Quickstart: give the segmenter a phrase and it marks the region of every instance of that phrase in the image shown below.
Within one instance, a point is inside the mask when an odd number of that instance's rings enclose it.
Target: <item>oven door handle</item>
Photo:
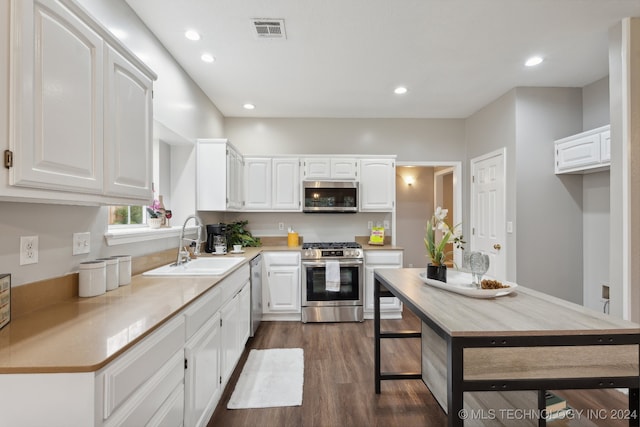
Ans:
[[[304,261],[303,260],[302,265],[307,266],[319,267],[323,267],[327,265],[325,261]],[[363,264],[363,260],[355,260],[353,261],[339,261],[341,267],[343,266],[347,267],[352,266],[359,266]]]

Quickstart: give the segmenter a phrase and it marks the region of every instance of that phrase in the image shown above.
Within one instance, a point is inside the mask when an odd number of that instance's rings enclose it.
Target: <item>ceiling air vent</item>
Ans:
[[[286,39],[286,33],[284,23],[284,19],[252,19],[253,28],[255,29],[255,33],[256,37],[260,38],[279,39]]]

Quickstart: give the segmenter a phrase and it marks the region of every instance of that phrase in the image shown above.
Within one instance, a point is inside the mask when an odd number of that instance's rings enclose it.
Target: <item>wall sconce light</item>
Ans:
[[[414,184],[415,180],[416,179],[412,176],[406,176],[405,175],[404,180],[408,186],[412,186]]]

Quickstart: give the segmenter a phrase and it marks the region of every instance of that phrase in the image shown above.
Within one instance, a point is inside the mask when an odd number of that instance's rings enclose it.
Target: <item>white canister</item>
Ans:
[[[119,258],[115,257],[109,257],[107,258],[98,258],[97,261],[104,261],[106,265],[106,291],[110,291],[119,288]]]
[[[132,259],[130,255],[115,255],[114,258],[118,258],[119,262],[119,286],[127,285],[131,283],[131,277],[132,273],[131,266],[131,259]]]
[[[100,295],[106,293],[106,263],[103,261],[89,261],[80,263],[79,270],[79,297],[90,297]]]

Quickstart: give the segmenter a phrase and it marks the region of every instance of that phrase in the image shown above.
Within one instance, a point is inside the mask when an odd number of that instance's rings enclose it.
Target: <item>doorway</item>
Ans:
[[[461,224],[462,214],[461,162],[398,162],[396,170],[396,207],[394,215],[395,244],[404,248],[403,266],[407,268],[425,268],[428,261],[424,242],[425,226],[437,206],[449,209],[447,220],[450,224]],[[462,251],[454,250],[454,261],[457,265],[461,265],[462,257]]]

